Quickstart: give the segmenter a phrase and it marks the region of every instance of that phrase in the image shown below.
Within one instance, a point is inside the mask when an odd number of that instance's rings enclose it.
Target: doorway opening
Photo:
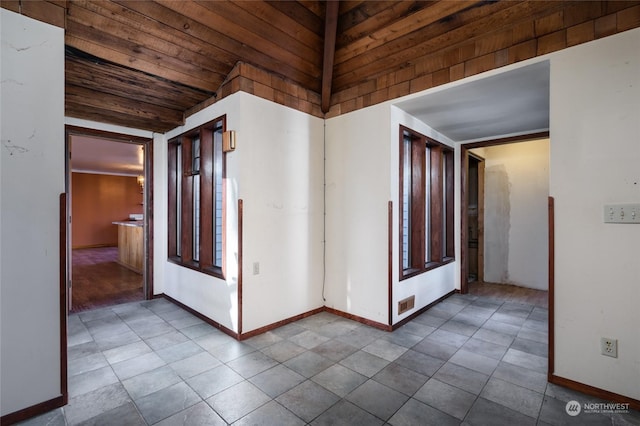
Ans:
[[[543,132],[516,137],[462,145],[462,168],[461,293],[468,293],[470,283],[477,286],[483,283],[508,284],[540,290],[548,291],[548,188],[549,132]]]
[[[152,202],[151,139],[67,126],[66,133],[67,166],[66,183],[68,224],[67,233],[67,299],[69,312],[73,313],[150,298],[152,294],[152,217],[150,213]]]

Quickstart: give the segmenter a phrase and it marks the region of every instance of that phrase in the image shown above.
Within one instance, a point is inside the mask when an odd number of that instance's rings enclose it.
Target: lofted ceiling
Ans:
[[[276,84],[294,86],[286,95],[309,104],[307,97],[312,96],[315,116],[338,114],[408,94],[617,32],[640,26],[640,2],[636,0],[618,1],[435,0],[431,1],[393,0],[239,0],[2,0],[1,7],[65,28],[65,112],[67,116],[159,132],[164,132],[183,124],[186,116],[228,94],[225,87],[241,64],[252,67],[251,72],[282,79],[264,86],[273,91]]]
[[[49,0],[53,4],[63,3],[66,11],[64,22],[66,30],[66,115],[155,131],[165,131],[183,123],[185,111],[214,96],[237,63],[244,62],[284,78],[306,89],[323,95],[323,110],[328,109],[332,94],[406,66],[414,58],[445,46],[431,41],[496,10],[495,2],[471,0],[447,1],[380,1],[346,0],[335,2],[312,0],[288,1],[185,1],[166,0],[138,1],[101,0],[97,1],[76,0],[64,2]],[[460,42],[440,37],[440,42]]]

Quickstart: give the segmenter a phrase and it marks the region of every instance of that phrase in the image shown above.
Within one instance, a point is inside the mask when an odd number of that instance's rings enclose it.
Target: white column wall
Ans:
[[[186,125],[166,134],[165,141],[188,130],[226,114],[227,129],[237,131],[237,149],[226,155],[226,254],[227,276],[223,280],[182,267],[166,261],[166,248],[158,253],[156,260],[165,264],[165,275],[161,284],[163,292],[234,331],[239,332],[237,321],[238,249],[237,199],[243,199],[243,250],[242,333],[248,332],[309,311],[322,306],[323,236],[323,120],[239,91],[189,118]],[[155,165],[161,176],[156,176],[165,183],[159,191],[166,192],[166,144],[155,157],[160,163]],[[156,227],[166,233],[166,197],[163,206],[157,206]],[[259,273],[254,274],[254,263],[258,264]]]
[[[561,51],[551,58],[551,120],[550,193],[555,199],[555,374],[559,376],[640,400],[640,256],[638,249],[640,225],[603,224],[603,205],[607,203],[630,202],[640,203],[640,28]],[[600,354],[600,337],[618,338],[618,358],[606,357]]]
[[[324,120],[246,93],[238,93],[242,106],[242,118],[230,124],[229,129],[237,130],[239,187],[238,195],[243,201],[243,333],[322,307],[323,245],[323,167],[323,154]],[[254,273],[254,264],[258,265],[258,274]]]
[[[64,30],[0,8],[1,30],[1,108],[0,249],[1,279],[0,302],[1,334],[0,347],[0,399],[1,415],[5,415],[61,396],[60,344],[59,195],[65,191],[64,126]]]
[[[325,306],[388,325],[388,203],[391,199],[390,188],[390,171],[389,151],[390,117],[388,104],[357,111],[326,120],[326,259]]]

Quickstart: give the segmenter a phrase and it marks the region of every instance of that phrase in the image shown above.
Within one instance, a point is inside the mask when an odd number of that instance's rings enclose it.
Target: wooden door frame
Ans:
[[[70,201],[70,180],[71,176],[70,161],[71,136],[79,136],[94,137],[118,142],[129,143],[143,146],[144,152],[144,177],[145,181],[144,202],[144,231],[145,253],[143,279],[143,296],[146,301],[153,298],[153,186],[153,138],[148,138],[69,125],[65,125],[65,192],[67,196],[67,222],[70,230],[69,218],[71,210]],[[71,300],[68,293],[69,284],[71,277],[71,257],[68,256],[67,263],[69,267],[66,274],[67,292],[67,301],[68,309],[71,309]],[[67,251],[64,255],[70,255],[72,240],[69,238],[67,242]]]
[[[461,217],[460,221],[461,225],[460,260],[460,293],[465,294],[469,292],[468,288],[469,284],[468,277],[468,252],[467,248],[468,242],[468,220],[467,216],[468,204],[468,177],[469,150],[476,148],[487,147],[534,140],[539,139],[545,139],[549,138],[549,131],[541,132],[517,136],[483,141],[459,145],[461,149],[460,166],[461,188],[460,192],[461,196],[460,209],[461,207]]]
[[[468,158],[473,157],[478,164],[477,177],[478,206],[477,207],[478,211],[477,215],[478,227],[478,250],[477,254],[478,270],[476,281],[482,282],[484,278],[484,165],[485,159],[476,154],[470,153],[467,150]],[[468,168],[467,170],[467,183],[469,182],[468,177],[469,179]],[[468,198],[464,201],[468,201]]]

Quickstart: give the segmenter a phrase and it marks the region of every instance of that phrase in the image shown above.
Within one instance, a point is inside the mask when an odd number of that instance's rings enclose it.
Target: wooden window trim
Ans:
[[[224,279],[225,253],[225,226],[224,213],[226,204],[224,186],[222,198],[222,230],[221,241],[223,249],[221,265],[215,265],[215,217],[216,213],[215,202],[215,132],[221,128],[223,133],[226,128],[226,116],[222,116],[170,140],[168,146],[168,205],[169,209],[168,222],[168,261],[187,268]],[[194,256],[194,225],[193,220],[194,210],[193,175],[198,174],[200,178],[198,240],[198,256]],[[192,142],[197,136],[200,140],[200,156],[199,171],[193,172]],[[222,181],[226,180],[226,154],[219,152],[222,157],[221,166]],[[182,174],[178,177],[178,149],[181,149]],[[177,194],[178,184],[181,189],[180,214],[177,210]],[[181,232],[178,237],[178,224]],[[178,243],[180,250],[178,254]]]
[[[420,134],[404,126],[399,127],[399,200],[399,248],[400,281],[415,276],[455,261],[454,222],[454,163],[453,148]],[[411,199],[409,216],[411,221],[409,240],[409,267],[404,269],[404,211],[403,198],[405,166],[404,158],[405,148],[405,135],[409,135],[411,146]],[[427,175],[430,192],[428,201],[426,199]],[[429,205],[429,221],[427,225],[426,214],[427,201]],[[429,226],[429,242],[426,241],[426,227]],[[427,171],[427,158],[429,158],[429,165]]]

